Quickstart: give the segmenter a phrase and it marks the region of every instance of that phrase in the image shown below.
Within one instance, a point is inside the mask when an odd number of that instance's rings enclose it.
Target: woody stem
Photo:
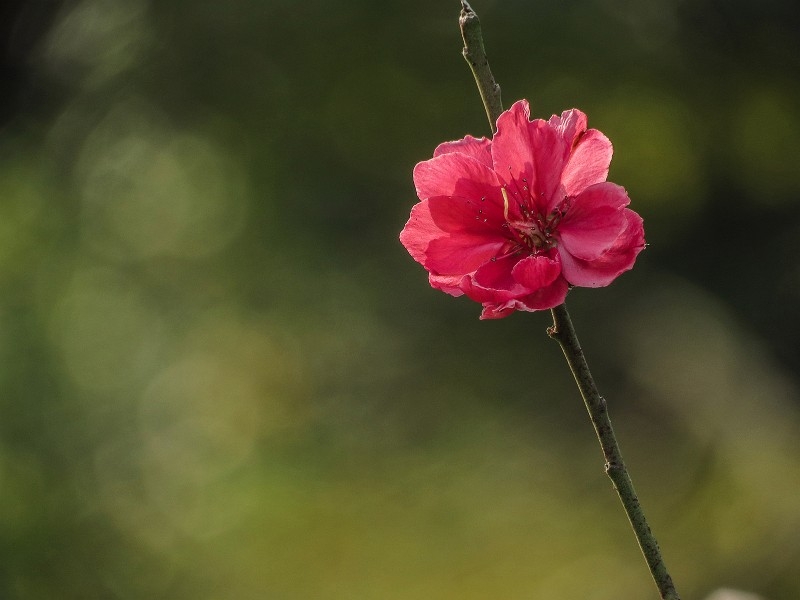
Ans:
[[[492,133],[496,133],[496,122],[503,110],[500,87],[493,77],[485,52],[480,22],[477,15],[466,0],[461,0],[462,8],[460,14],[459,23],[464,44],[462,54],[469,65],[473,74],[486,111]]]
[[[606,402],[599,392],[591,374],[565,303],[552,309],[553,325],[548,331],[548,335],[560,344],[578,386],[599,441],[606,461],[604,469],[611,480],[623,505],[649,569],[663,600],[679,600],[679,596],[667,570],[657,542],[649,526],[623,459],[609,416]]]
[[[623,459],[610,419],[605,399],[600,395],[590,371],[567,309],[566,303],[552,309],[553,325],[548,331],[548,335],[559,343],[575,379],[601,446],[606,461],[605,470],[619,496],[662,600],[680,600],[664,562],[657,542],[649,527]],[[485,52],[479,19],[466,0],[461,0],[462,7],[459,23],[464,43],[463,55],[469,64],[475,78],[493,133],[496,133],[496,122],[503,109],[500,96],[500,89],[491,72]]]

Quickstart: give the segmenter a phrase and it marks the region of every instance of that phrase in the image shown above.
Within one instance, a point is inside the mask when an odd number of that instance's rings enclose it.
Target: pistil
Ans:
[[[524,215],[527,220],[521,222],[509,220],[509,200],[508,193],[505,187],[500,187],[504,202],[504,218],[507,225],[514,233],[521,244],[533,253],[542,248],[549,248],[555,245],[555,241],[551,237],[551,232],[553,227],[549,222],[546,228],[542,228],[541,219],[537,216],[531,215],[524,211]]]

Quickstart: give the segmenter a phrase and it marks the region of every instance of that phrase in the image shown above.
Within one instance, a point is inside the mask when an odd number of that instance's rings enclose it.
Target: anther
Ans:
[[[508,216],[509,204],[508,195],[506,189],[502,186],[501,191],[504,201],[504,217],[507,222],[508,220]]]

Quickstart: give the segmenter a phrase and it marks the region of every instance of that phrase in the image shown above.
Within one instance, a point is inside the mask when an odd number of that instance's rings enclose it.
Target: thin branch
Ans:
[[[548,335],[560,344],[582,396],[602,449],[606,461],[605,469],[619,496],[662,599],[667,600],[680,600],[664,562],[657,542],[649,527],[623,459],[609,416],[605,399],[601,396],[591,374],[565,304],[552,309],[554,324],[548,331]]]
[[[461,0],[462,9],[460,14],[459,23],[464,45],[462,53],[474,76],[490,125],[492,133],[496,133],[496,122],[503,110],[500,87],[495,80],[490,68],[485,52],[481,27],[479,18],[466,0]]]
[[[553,326],[548,329],[548,335],[559,342],[582,396],[602,449],[606,462],[605,469],[619,496],[656,585],[663,600],[680,600],[664,562],[657,542],[649,527],[624,462],[609,416],[605,399],[601,396],[592,377],[565,304],[552,309]],[[459,22],[465,46],[463,54],[473,72],[493,133],[496,133],[496,121],[503,109],[500,94],[500,88],[494,79],[486,57],[479,19],[466,0],[461,0],[462,7]]]

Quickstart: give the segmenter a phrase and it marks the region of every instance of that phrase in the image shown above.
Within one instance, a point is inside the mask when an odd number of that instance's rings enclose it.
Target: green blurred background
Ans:
[[[624,516],[602,468],[602,457],[558,346],[545,336],[549,313],[516,314],[502,321],[480,323],[478,305],[436,292],[396,239],[415,199],[410,171],[443,140],[489,133],[483,110],[461,51],[457,1],[194,0],[32,0],[4,3],[0,143],[0,599],[201,599],[340,600],[497,599],[602,600],[657,597]],[[700,599],[719,586],[745,588],[771,600],[800,598],[800,260],[800,7],[793,0],[577,0],[566,2],[474,0],[506,105],[525,96],[540,117],[578,106],[616,145],[610,179],[625,186],[645,221],[649,247],[633,270],[606,289],[572,291],[569,306],[601,390],[607,398],[635,483],[684,599]]]

